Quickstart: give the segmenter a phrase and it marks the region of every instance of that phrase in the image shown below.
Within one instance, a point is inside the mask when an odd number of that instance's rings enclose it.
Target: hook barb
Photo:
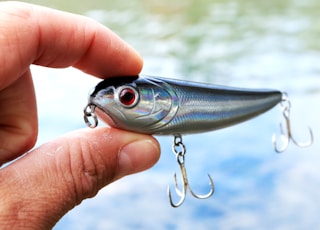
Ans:
[[[167,189],[167,194],[169,198],[170,205],[175,208],[180,206],[184,201],[186,196],[186,191],[183,190],[182,193],[179,189],[178,191],[176,186],[175,188],[177,193],[180,198],[180,200],[176,203],[174,203],[172,197],[170,187],[169,185]]]
[[[314,140],[312,129],[309,127],[308,126],[309,136],[309,140],[305,142],[297,142],[291,135],[291,141],[292,139],[293,143],[299,147],[308,147],[312,145]]]
[[[290,140],[289,132],[288,131],[290,130],[287,130],[287,133],[284,133],[282,124],[280,122],[280,139],[282,143],[282,145],[280,148],[279,145],[277,143],[277,139],[276,134],[273,134],[272,139],[272,143],[273,141],[274,148],[277,153],[281,153],[285,151],[288,148]]]
[[[188,187],[190,192],[195,198],[202,199],[206,199],[210,197],[214,194],[215,189],[213,180],[210,175],[211,174],[208,174],[209,180],[209,184],[211,188],[209,192],[207,194],[201,195],[196,194],[189,188],[191,187]]]

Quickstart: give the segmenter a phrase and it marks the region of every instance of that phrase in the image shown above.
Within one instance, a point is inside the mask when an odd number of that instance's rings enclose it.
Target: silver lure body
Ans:
[[[99,108],[98,117],[111,126],[122,129],[141,133],[165,135],[175,135],[204,132],[224,128],[245,121],[265,112],[281,102],[283,94],[279,91],[275,90],[256,90],[228,87],[199,83],[157,77],[141,76],[133,77],[118,77],[104,80],[98,84],[92,94],[90,95],[88,105]]]

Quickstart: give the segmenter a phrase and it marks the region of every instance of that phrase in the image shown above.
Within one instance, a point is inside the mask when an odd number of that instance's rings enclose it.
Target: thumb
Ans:
[[[68,211],[81,202],[83,199],[94,196],[102,187],[126,175],[138,172],[146,169],[155,164],[159,157],[160,148],[156,140],[152,137],[147,135],[137,134],[110,128],[97,128],[93,130],[87,129],[75,132],[67,135],[43,145],[29,153],[25,156],[5,168],[0,170],[0,197],[5,197],[5,200],[0,198],[0,220],[12,221],[9,226],[13,226],[21,224],[25,227],[41,229],[50,228]]]

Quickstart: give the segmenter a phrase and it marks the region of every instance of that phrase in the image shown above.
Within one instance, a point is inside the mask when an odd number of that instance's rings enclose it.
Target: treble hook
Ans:
[[[286,125],[286,133],[284,132],[282,123],[281,125],[280,123],[280,133],[281,131],[280,139],[281,139],[283,143],[282,147],[278,147],[276,139],[277,139],[275,133],[272,137],[272,140],[275,150],[277,153],[281,153],[286,150],[289,144],[289,143],[291,139],[293,143],[299,147],[308,147],[312,145],[313,141],[313,133],[310,127],[308,127],[310,138],[311,139],[307,142],[299,142],[294,139],[292,135],[290,120],[290,113],[291,103],[287,94],[288,93],[283,93],[283,97],[281,102],[280,103],[280,104],[285,121]]]
[[[173,152],[176,156],[176,158],[181,170],[183,184],[182,191],[178,188],[177,178],[176,173],[174,174],[175,190],[179,197],[180,195],[180,200],[175,204],[173,203],[170,189],[169,185],[167,192],[171,206],[174,207],[179,207],[184,201],[186,196],[187,190],[196,198],[200,199],[204,199],[208,198],[212,196],[214,192],[214,183],[210,175],[208,173],[208,175],[210,182],[211,189],[208,194],[203,195],[199,195],[194,193],[190,187],[188,180],[186,169],[184,164],[185,160],[185,157],[186,149],[182,141],[182,137],[180,135],[176,135],[174,138],[174,143],[172,147]]]

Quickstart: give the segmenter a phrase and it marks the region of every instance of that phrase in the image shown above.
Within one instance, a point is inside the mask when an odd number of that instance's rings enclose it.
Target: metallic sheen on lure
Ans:
[[[168,135],[177,135],[203,132],[220,129],[245,121],[265,112],[281,102],[282,98],[282,92],[275,90],[252,90],[220,86],[155,77],[150,77],[146,76],[140,77],[119,77],[106,79],[97,85],[89,98],[88,106],[100,109],[104,113],[98,113],[99,118],[113,127],[136,132],[149,134]]]
[[[178,202],[173,203],[170,189],[168,186],[168,195],[170,203],[173,207],[178,207],[183,203],[188,190],[195,197],[199,199],[209,198],[214,192],[214,184],[212,178],[208,175],[211,188],[207,194],[199,195],[193,192],[189,184],[185,164],[185,157],[186,149],[182,141],[181,135],[186,134],[204,132],[224,128],[245,121],[265,112],[280,103],[286,123],[286,132],[281,128],[281,139],[283,143],[282,147],[277,146],[276,137],[273,135],[273,144],[277,152],[283,152],[288,146],[290,140],[300,147],[309,147],[313,141],[313,134],[309,127],[310,140],[304,143],[296,141],[292,136],[290,121],[290,101],[286,93],[275,90],[252,90],[204,84],[156,77],[140,76],[123,77],[109,78],[99,83],[91,94],[87,105],[84,110],[84,118],[87,125],[93,128],[97,126],[98,122],[97,116],[106,123],[114,127],[141,133],[164,135],[174,135],[174,141],[172,149],[180,168],[182,176],[182,189],[178,188],[176,174],[174,174],[175,190],[180,198]]]

